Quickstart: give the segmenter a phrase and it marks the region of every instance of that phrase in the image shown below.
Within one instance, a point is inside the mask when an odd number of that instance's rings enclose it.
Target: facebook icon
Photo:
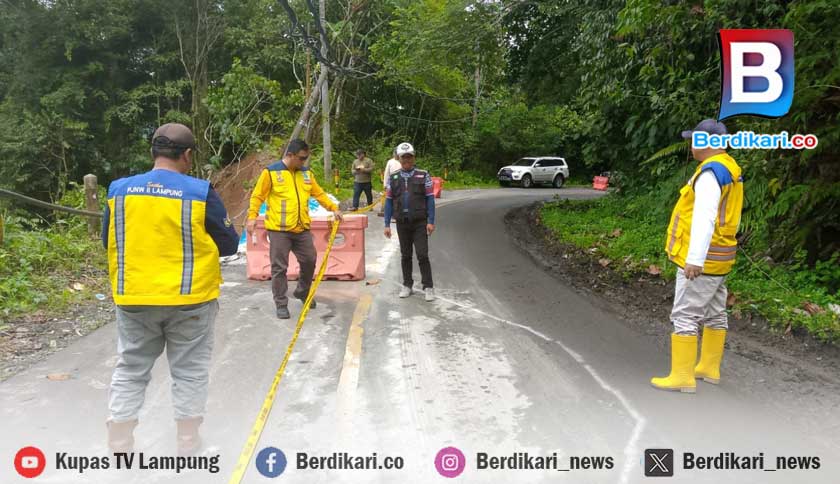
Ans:
[[[260,451],[256,458],[255,462],[257,469],[263,476],[271,478],[277,477],[283,473],[286,467],[287,463],[286,457],[282,451],[273,447],[266,447]]]

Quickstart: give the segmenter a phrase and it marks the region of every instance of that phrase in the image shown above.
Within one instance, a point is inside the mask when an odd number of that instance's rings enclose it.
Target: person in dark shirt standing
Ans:
[[[433,301],[435,297],[431,268],[428,252],[428,237],[435,231],[435,203],[432,180],[428,172],[415,168],[415,151],[410,143],[402,143],[397,147],[396,154],[401,164],[401,170],[391,175],[386,190],[384,235],[390,239],[392,215],[396,222],[400,245],[403,282],[399,297],[406,298],[413,293],[413,270],[412,251],[416,252],[420,268],[425,301]]]
[[[360,149],[355,152],[357,157],[353,162],[354,188],[353,203],[352,210],[358,210],[361,194],[364,193],[366,198],[366,205],[373,203],[372,190],[372,173],[374,169],[374,165],[372,160],[366,156],[366,152]]]

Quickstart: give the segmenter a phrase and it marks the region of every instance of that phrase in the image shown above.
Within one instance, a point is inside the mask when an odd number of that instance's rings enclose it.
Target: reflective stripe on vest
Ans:
[[[117,294],[122,295],[125,293],[125,213],[125,196],[117,196],[115,200],[114,222],[115,232],[115,239],[117,251]]]
[[[182,200],[182,215],[181,219],[183,259],[183,263],[181,285],[181,294],[184,295],[190,294],[192,285],[192,277],[194,261],[192,234],[191,230],[192,224],[192,202],[189,200]]]
[[[280,216],[280,224],[279,228],[282,229],[286,229],[287,227],[287,202],[285,199],[281,201]]]
[[[668,253],[670,254],[677,239],[677,231],[679,223],[680,215],[677,211],[672,224],[671,239],[667,249]]]

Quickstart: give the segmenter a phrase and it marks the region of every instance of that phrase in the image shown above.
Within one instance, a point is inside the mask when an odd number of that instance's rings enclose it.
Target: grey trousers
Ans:
[[[110,420],[120,422],[136,419],[144,401],[146,387],[151,379],[151,371],[157,358],[166,350],[172,379],[171,393],[176,419],[203,416],[208,396],[209,372],[213,342],[213,328],[219,307],[217,299],[202,304],[175,306],[117,306],[118,352],[119,359],[113,374],[109,394]]]
[[[288,287],[287,275],[289,252],[293,252],[300,265],[300,273],[297,287],[294,296],[300,299],[305,299],[309,292],[314,276],[317,254],[311,232],[307,230],[300,233],[295,233],[275,231],[268,231],[270,250],[272,289],[273,296],[276,307],[286,307],[288,303],[287,291]]]
[[[726,311],[727,289],[725,283],[726,276],[701,275],[691,281],[685,277],[683,268],[677,270],[674,302],[671,317],[675,333],[681,335],[697,335],[700,324],[716,329],[728,329],[728,319]]]

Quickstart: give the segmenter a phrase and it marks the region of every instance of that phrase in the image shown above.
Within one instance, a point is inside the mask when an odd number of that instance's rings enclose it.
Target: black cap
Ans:
[[[168,123],[159,127],[155,132],[152,138],[152,144],[157,147],[166,148],[178,148],[180,149],[195,148],[195,139],[190,129],[185,125],[177,123]]]
[[[722,135],[728,133],[726,126],[721,122],[714,119],[705,119],[698,124],[693,130],[686,130],[681,133],[683,139],[691,139],[694,131],[706,132],[710,134]]]

